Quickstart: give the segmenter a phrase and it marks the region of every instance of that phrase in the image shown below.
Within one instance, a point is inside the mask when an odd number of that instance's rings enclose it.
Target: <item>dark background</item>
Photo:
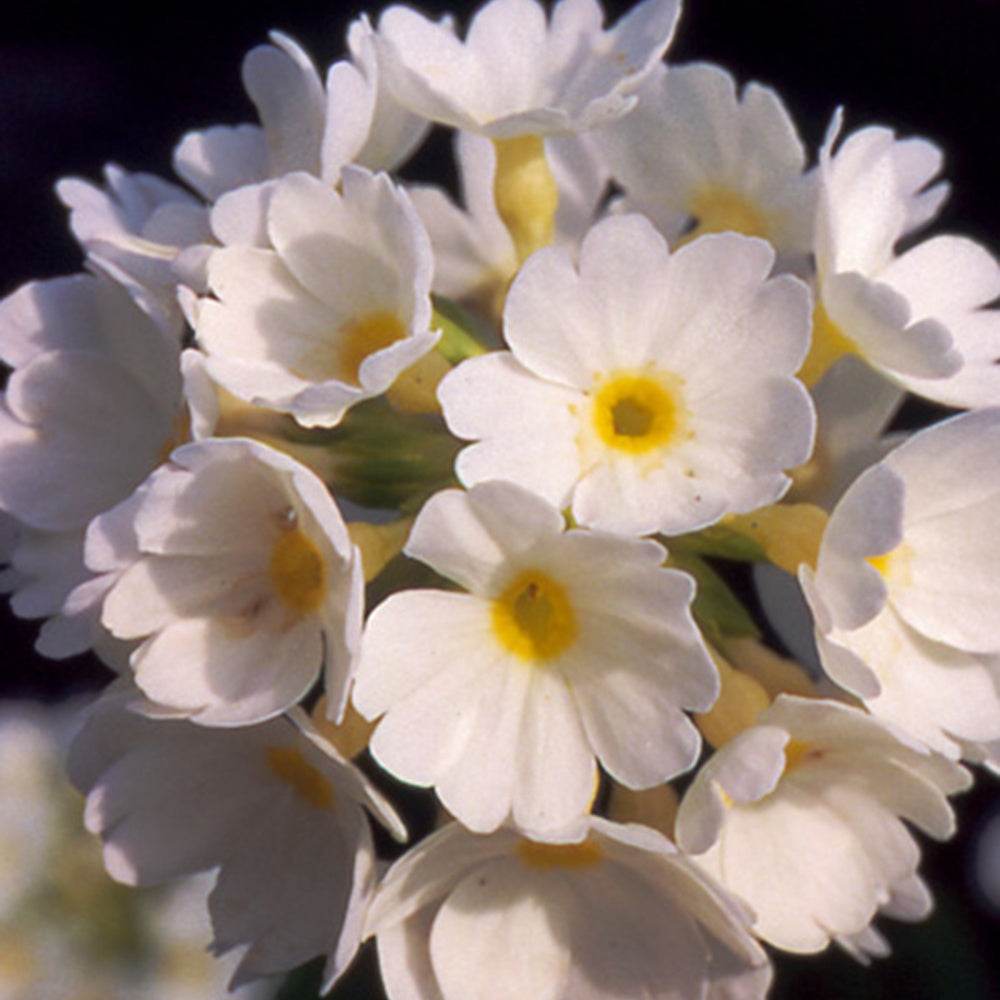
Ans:
[[[0,296],[25,281],[79,270],[82,258],[65,228],[64,212],[53,195],[54,182],[67,174],[95,179],[106,162],[169,176],[171,147],[188,128],[253,120],[253,111],[238,81],[242,55],[275,27],[298,39],[322,67],[342,55],[346,23],[364,8],[358,3],[248,0],[237,7],[201,0],[153,4],[9,3],[0,18]],[[955,188],[938,228],[972,235],[1000,251],[1000,181],[998,123],[1000,40],[1000,0],[953,0],[949,3],[889,0],[688,0],[671,53],[672,61],[707,59],[723,63],[742,80],[755,79],[776,86],[814,151],[835,106],[844,104],[849,128],[876,122],[936,140],[947,151],[946,173]],[[927,876],[940,902],[934,919],[916,927],[882,921],[896,955],[864,971],[836,952],[820,959],[780,959],[775,997],[835,998],[893,997],[902,1000],[981,1000],[1000,995],[1000,960],[989,951],[1000,946],[1000,921],[978,897],[968,875],[977,830],[1000,802],[996,780],[980,774],[975,791],[958,801],[961,836],[950,845],[927,845]],[[103,675],[84,661],[52,665],[30,653],[36,626],[12,619],[4,603],[0,618],[0,694],[55,697]],[[435,176],[445,167],[432,150],[414,168],[423,177]],[[472,5],[423,3],[425,11],[467,13]],[[344,985],[348,995],[372,996],[361,975]],[[605,8],[615,15],[628,5],[616,3]]]

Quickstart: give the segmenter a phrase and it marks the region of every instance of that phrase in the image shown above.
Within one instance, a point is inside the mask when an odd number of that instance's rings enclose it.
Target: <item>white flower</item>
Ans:
[[[962,415],[917,433],[856,481],[834,510],[822,542],[815,572],[804,566],[799,576],[815,618],[815,633],[825,671],[837,682],[862,698],[868,709],[950,757],[976,756],[975,746],[1000,739],[1000,586],[996,572],[998,552],[995,527],[1000,516],[1000,410],[984,410]]]
[[[639,825],[620,825],[592,816],[585,837],[576,843],[538,843],[505,829],[479,837],[453,823],[409,851],[387,872],[369,912],[365,935],[376,935],[382,979],[391,1000],[632,1000],[640,996],[652,1000],[748,1000],[765,996],[771,973],[766,957],[746,932],[746,914],[659,834]]]
[[[208,201],[213,202],[228,191],[294,171],[320,172],[320,152],[326,113],[326,98],[322,82],[308,55],[290,38],[278,32],[270,34],[271,44],[258,46],[249,51],[243,61],[242,74],[244,85],[259,114],[261,125],[219,126],[186,134],[174,151],[174,170]]]
[[[738,96],[732,75],[712,64],[691,64],[651,77],[642,90],[637,109],[602,132],[613,172],[626,191],[625,206],[649,216],[672,242],[680,237],[729,230],[768,239],[782,258],[803,256],[811,251],[815,193],[814,178],[805,174],[806,153],[788,113],[776,91],[756,83],[747,84]]]
[[[90,520],[128,496],[187,433],[188,413],[183,397],[178,345],[151,321],[119,286],[104,278],[79,275],[25,285],[0,303],[0,357],[14,368],[0,402],[0,508],[14,517],[20,526],[11,554],[15,612],[26,617],[52,617],[43,627],[38,648],[48,656],[62,657],[81,652],[94,642],[103,649],[107,644],[97,625],[96,607],[64,615],[62,605],[68,594],[90,576],[83,563],[83,531]]]
[[[694,581],[682,573],[661,568],[666,554],[656,543],[564,528],[562,516],[545,501],[510,483],[495,482],[435,495],[420,512],[405,551],[470,591],[411,590],[393,595],[373,611],[365,630],[353,700],[368,719],[384,714],[371,740],[371,751],[381,764],[403,780],[435,787],[444,805],[467,826],[480,831],[493,830],[511,814],[518,827],[536,831],[565,826],[586,812],[595,789],[597,757],[609,773],[629,787],[650,787],[694,765],[700,738],[680,708],[707,708],[718,694],[717,676],[689,613]]]
[[[343,165],[353,162],[373,170],[392,169],[405,159],[423,137],[427,123],[401,108],[381,82],[380,60],[370,24],[364,16],[351,24],[347,36],[350,58],[336,62],[328,70],[325,86],[310,58],[293,39],[279,32],[270,32],[270,43],[249,50],[241,66],[244,85],[258,112],[260,125],[216,126],[186,134],[174,151],[174,170],[209,202],[216,202],[226,193],[301,170],[336,185]]]
[[[457,38],[450,18],[436,24],[408,7],[392,6],[382,13],[377,26],[377,42],[385,51],[383,66],[386,80],[399,102],[428,119],[498,139],[528,134],[536,135],[585,131],[626,113],[635,104],[631,95],[665,52],[672,36],[680,6],[678,0],[644,0],[610,29],[603,30],[603,15],[596,0],[559,0],[549,17],[537,0],[490,0],[473,17],[464,41]]]
[[[88,562],[98,571],[109,571],[108,549],[118,544],[127,552],[133,532],[139,558],[118,572],[105,600],[102,615],[105,626],[118,638],[143,640],[130,659],[137,684],[150,699],[208,725],[242,725],[277,715],[303,697],[325,666],[324,678],[333,713],[344,705],[361,624],[363,593],[360,559],[327,488],[305,467],[271,448],[243,439],[213,439],[183,447],[140,488],[127,519],[116,510],[95,520],[88,532]]]
[[[247,945],[231,985],[289,970],[318,955],[328,955],[323,991],[329,988],[353,957],[359,942],[364,912],[375,883],[375,856],[365,808],[397,836],[405,836],[397,817],[366,779],[302,721],[295,726],[286,718],[232,730],[206,729],[181,720],[152,720],[130,710],[134,692],[119,688],[98,701],[71,747],[68,763],[71,779],[87,795],[86,828],[103,839],[106,870],[117,880],[131,885],[149,885],[217,866],[219,875],[209,902],[217,953]]]
[[[207,209],[201,202],[187,191],[154,175],[143,173],[129,173],[114,165],[107,165],[104,170],[105,184],[101,188],[79,178],[64,178],[55,186],[59,198],[70,211],[70,228],[94,265],[128,290],[139,306],[165,331],[179,338],[182,332],[183,318],[177,300],[178,275],[173,265],[180,251],[210,239]]]
[[[168,452],[182,411],[179,349],[112,282],[85,275],[27,284],[0,303],[0,356],[13,367],[0,410],[0,507],[32,527],[47,531],[82,528],[96,515],[128,495]]]
[[[701,768],[681,804],[677,820],[678,845],[725,887],[746,901],[755,913],[754,932],[773,945],[792,952],[817,952],[834,939],[857,954],[878,948],[878,939],[868,926],[878,910],[903,919],[921,919],[930,911],[930,897],[917,872],[920,851],[901,820],[905,819],[940,840],[954,833],[954,818],[945,797],[967,787],[971,779],[964,769],[901,742],[886,726],[857,709],[831,701],[809,700],[782,695],[753,725],[726,744]]]
[[[339,183],[341,168],[348,163],[354,163],[374,171],[395,169],[406,159],[427,133],[428,123],[402,106],[384,83],[384,56],[367,16],[363,15],[349,26],[347,37],[351,58],[332,64],[327,77],[327,115],[321,153],[321,176],[332,183]]]
[[[233,394],[252,403],[292,414],[304,426],[334,426],[351,405],[384,392],[400,373],[433,348],[439,333],[428,329],[431,318],[430,289],[433,261],[428,237],[406,196],[385,176],[347,166],[342,174],[342,193],[304,173],[291,174],[276,183],[267,211],[267,231],[273,250],[249,246],[226,246],[212,253],[207,269],[212,298],[201,301],[197,319],[197,340],[208,355],[208,372]]]
[[[948,190],[946,184],[929,185],[940,169],[941,151],[924,139],[897,140],[889,129],[870,127],[851,134],[832,152],[840,120],[835,118],[820,157],[820,192],[816,240],[818,301],[813,346],[801,376],[811,384],[838,355],[856,353],[908,390],[954,406],[973,407],[1000,403],[1000,374],[994,362],[1000,355],[1000,310],[985,308],[1000,295],[1000,266],[984,248],[965,237],[942,235],[918,242],[897,256],[897,244],[933,217]]]
[[[511,287],[504,314],[505,336],[510,349],[463,362],[441,382],[439,393],[448,427],[460,438],[479,441],[459,454],[456,473],[467,486],[490,478],[510,479],[535,491],[559,507],[570,506],[578,524],[630,534],[681,533],[709,525],[727,513],[748,511],[777,500],[790,483],[783,471],[807,460],[813,440],[813,411],[807,392],[793,377],[807,347],[809,302],[806,287],[790,276],[768,277],[775,255],[765,242],[729,233],[702,237],[670,255],[663,239],[642,216],[630,215],[603,220],[585,236],[576,267],[567,253],[554,248],[539,252],[524,265]]]

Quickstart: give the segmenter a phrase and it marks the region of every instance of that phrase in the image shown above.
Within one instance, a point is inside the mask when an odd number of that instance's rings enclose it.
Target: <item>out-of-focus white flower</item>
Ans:
[[[131,1000],[140,995],[156,996],[157,1000],[199,1000],[220,995],[235,967],[237,955],[218,960],[204,950],[211,936],[206,905],[208,886],[202,878],[179,881],[168,890],[127,893],[107,880],[97,844],[84,831],[78,818],[79,801],[66,782],[62,767],[66,744],[77,725],[78,704],[46,706],[24,702],[9,702],[0,709],[0,993],[7,1000]],[[266,984],[242,989],[235,995],[242,1000],[262,1000],[274,991]]]
[[[295,726],[287,717],[233,730],[207,729],[182,720],[150,720],[129,709],[135,693],[125,688],[111,692],[95,705],[71,748],[68,763],[72,781],[87,794],[86,827],[103,838],[105,867],[116,880],[132,885],[153,885],[185,874],[218,867],[218,878],[209,900],[216,953],[246,947],[233,978],[233,985],[289,970],[318,955],[328,955],[323,991],[327,991],[350,961],[359,945],[364,913],[375,884],[375,857],[365,809],[398,836],[406,836],[396,815],[365,778],[302,720]]]
[[[322,670],[332,711],[339,714],[345,702],[362,617],[363,587],[360,560],[336,506],[322,482],[296,461],[266,446],[244,439],[215,439],[184,446],[139,489],[124,518],[118,508],[95,520],[88,531],[87,560],[96,570],[108,572],[118,553],[136,547],[136,559],[120,569],[105,599],[101,620],[120,639],[143,640],[130,658],[137,684],[152,701],[210,725],[243,725],[276,715],[301,699]]]
[[[718,693],[718,678],[689,613],[694,582],[684,574],[661,568],[666,554],[656,543],[564,528],[562,516],[545,501],[512,484],[493,481],[466,492],[445,491],[430,499],[418,516],[405,551],[470,591],[466,595],[437,590],[410,590],[391,596],[371,614],[365,631],[352,700],[369,719],[386,713],[372,737],[371,751],[383,766],[406,781],[434,786],[444,805],[468,827],[486,833],[512,816],[516,826],[536,832],[565,827],[585,813],[595,792],[597,757],[608,772],[628,787],[650,787],[692,766],[701,747],[697,733],[681,708],[707,709]]]
[[[383,980],[391,1000],[499,1000],[513,996],[544,1000],[681,1000],[685,998],[748,1000],[765,996],[771,971],[765,955],[746,932],[746,912],[658,833],[637,825],[621,825],[591,816],[584,837],[575,843],[538,843],[505,829],[480,837],[452,823],[413,848],[389,870],[369,911],[366,934],[376,936]]]
[[[915,138],[898,141],[890,130],[871,126],[851,134],[832,152],[840,124],[836,117],[820,156],[820,188],[816,232],[817,292],[813,345],[801,376],[810,384],[839,356],[854,352],[911,391],[952,405],[968,407],[995,405],[1000,401],[1000,369],[993,363],[1000,355],[1000,311],[986,308],[1000,293],[1000,266],[984,248],[968,238],[944,235],[921,241],[897,256],[897,243],[933,218],[948,191],[944,183],[930,184],[941,168],[941,151],[928,141]]]
[[[835,702],[781,696],[752,726],[727,743],[702,767],[681,803],[677,819],[677,844],[731,891],[746,901],[755,913],[754,932],[773,945],[792,952],[817,952],[833,939],[860,957],[879,950],[881,940],[869,925],[878,911],[904,920],[926,917],[931,905],[928,892],[918,875],[919,849],[901,820],[905,819],[940,840],[954,833],[954,817],[945,797],[967,787],[972,779],[963,768],[901,742],[888,727],[857,709]]]
[[[707,526],[727,513],[746,512],[778,499],[790,483],[784,471],[807,460],[813,442],[813,408],[805,388],[793,378],[807,347],[809,302],[806,287],[790,276],[768,277],[775,256],[766,242],[730,233],[702,237],[670,255],[663,239],[642,216],[630,215],[603,220],[584,238],[577,267],[566,252],[555,248],[539,252],[524,265],[511,287],[504,315],[504,333],[510,349],[466,361],[445,377],[438,390],[448,426],[458,437],[479,442],[460,453],[456,468],[465,485],[499,477],[525,485],[559,507],[570,506],[578,524],[629,534],[679,533]]]
[[[536,0],[491,0],[475,12],[464,41],[458,38],[450,18],[436,24],[410,8],[395,5],[382,13],[377,26],[377,42],[385,51],[383,66],[386,80],[399,102],[428,119],[500,140],[526,134],[537,135],[585,131],[628,112],[635,103],[631,96],[664,53],[670,41],[680,9],[679,0],[644,0],[607,31],[603,27],[603,14],[596,0],[559,0],[549,16]]]
[[[212,298],[201,300],[197,320],[197,338],[208,355],[207,370],[221,384],[240,399],[292,414],[303,426],[335,426],[351,405],[384,392],[399,374],[434,347],[439,333],[429,330],[431,317],[430,288],[434,262],[428,237],[406,195],[386,177],[348,166],[342,174],[342,194],[307,174],[292,174],[276,183],[267,212],[267,232],[274,249],[230,245],[214,252],[207,267]]]
[[[58,763],[59,753],[54,734],[46,725],[42,710],[9,702],[0,711],[0,925],[5,924],[15,915],[16,908],[32,886],[43,877],[49,854],[58,835],[60,809],[56,793],[59,786]]]
[[[917,433],[856,480],[834,510],[822,542],[815,572],[803,566],[799,576],[815,618],[815,634],[824,668],[835,681],[861,697],[869,710],[948,756],[977,755],[976,747],[1000,739],[1000,586],[996,572],[998,550],[995,527],[1000,516],[1000,410],[982,410],[957,417]]]
[[[815,179],[805,173],[806,153],[784,104],[774,90],[752,82],[738,95],[732,75],[712,64],[691,64],[654,75],[641,90],[638,108],[601,133],[613,173],[625,190],[624,208],[641,212],[654,221],[672,243],[679,238],[729,230],[767,239],[775,248],[781,261],[794,261],[811,252],[815,196]]]

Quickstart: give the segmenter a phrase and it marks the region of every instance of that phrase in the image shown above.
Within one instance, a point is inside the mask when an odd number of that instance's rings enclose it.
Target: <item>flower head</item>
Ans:
[[[128,525],[120,526],[113,511],[91,524],[88,556],[100,565],[102,552],[132,525],[137,552],[132,562],[122,567],[104,602],[102,621],[119,638],[143,640],[130,659],[137,684],[151,700],[209,725],[242,725],[272,717],[302,698],[324,667],[327,691],[336,713],[344,706],[361,621],[362,585],[360,562],[334,501],[313,474],[285,455],[247,439],[211,440],[183,447],[141,487]]]
[[[377,41],[385,51],[384,67],[387,81],[399,102],[431,120],[498,139],[528,134],[534,135],[585,131],[627,112],[635,104],[631,96],[664,53],[670,41],[680,8],[679,0],[644,0],[609,30],[602,29],[603,15],[596,0],[559,0],[548,19],[538,0],[490,0],[474,15],[464,42],[457,37],[450,19],[435,24],[408,7],[392,6],[382,13],[377,26]]]
[[[685,574],[662,568],[665,554],[659,544],[576,530],[565,531],[561,515],[543,500],[510,483],[494,482],[436,495],[423,507],[406,550],[470,592],[410,590],[392,596],[372,613],[365,629],[353,702],[369,719],[384,714],[370,745],[377,760],[402,779],[434,786],[449,811],[471,828],[488,832],[512,814],[515,824],[532,831],[564,827],[585,813],[594,794],[597,758],[610,773],[630,787],[648,787],[692,766],[700,748],[696,732],[680,708],[708,708],[717,693],[717,677],[688,611],[694,584]]]
[[[208,264],[208,281],[214,297],[200,302],[196,337],[208,356],[207,371],[238,398],[291,414],[304,426],[334,426],[351,405],[384,392],[401,372],[434,347],[438,334],[429,329],[432,262],[428,237],[404,194],[385,176],[350,167],[343,174],[341,194],[306,173],[292,173],[277,183],[269,203],[266,228],[274,250],[250,246],[228,246],[215,251]]]
[[[665,1000],[702,996],[750,1000],[765,996],[771,973],[764,954],[745,931],[745,913],[666,840],[649,829],[590,818],[583,838],[571,843],[539,843],[505,829],[479,837],[452,823],[409,852],[389,870],[369,913],[366,933],[376,937],[384,982],[391,1000],[495,1000],[515,996],[544,1000],[627,1000],[639,996]]]
[[[503,321],[510,350],[463,362],[438,388],[446,421],[456,436],[477,442],[458,456],[457,473],[466,485],[503,477],[534,490],[587,526],[629,534],[682,533],[713,523],[727,513],[748,511],[778,499],[790,483],[783,470],[807,460],[812,443],[813,409],[805,389],[792,376],[804,355],[808,333],[808,294],[803,284],[788,276],[768,278],[774,254],[764,242],[729,233],[703,237],[672,254],[648,221],[637,215],[606,219],[591,230],[583,242],[577,267],[564,250],[539,251],[520,271],[510,290]]]
[[[111,692],[94,706],[70,750],[69,771],[74,784],[87,795],[86,828],[103,838],[105,867],[116,880],[133,885],[147,885],[218,866],[218,877],[209,904],[215,936],[213,949],[220,953],[240,945],[246,948],[231,985],[289,970],[317,955],[328,955],[324,990],[329,988],[358,948],[364,911],[375,885],[375,856],[365,809],[398,836],[404,833],[396,815],[364,777],[306,725],[285,718],[233,730],[206,729],[182,720],[152,720],[130,710],[136,694],[126,687]]]

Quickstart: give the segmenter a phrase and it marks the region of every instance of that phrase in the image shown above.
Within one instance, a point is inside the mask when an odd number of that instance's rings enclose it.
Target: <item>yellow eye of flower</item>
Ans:
[[[406,331],[402,322],[394,313],[382,310],[353,319],[341,326],[329,340],[318,344],[300,357],[293,371],[301,377],[309,379],[321,379],[330,378],[357,385],[361,363],[370,355],[389,346],[405,337]]]
[[[645,376],[621,375],[611,379],[600,386],[593,398],[593,422],[600,440],[616,449],[632,453],[643,453],[670,443],[676,437],[682,410],[675,393],[664,385],[664,380]]]
[[[691,201],[691,213],[697,221],[694,230],[685,237],[684,242],[688,242],[704,234],[731,231],[766,239],[769,235],[768,219],[742,194],[723,187],[712,186],[699,191]]]
[[[577,634],[576,616],[563,586],[539,571],[529,570],[518,575],[493,603],[493,630],[503,646],[525,660],[547,660],[557,655],[570,646]]]
[[[557,867],[575,869],[591,867],[601,862],[603,855],[600,846],[588,838],[578,843],[557,844],[537,842],[521,838],[515,849],[519,858],[531,867],[548,869]]]
[[[295,613],[304,615],[316,611],[322,602],[326,586],[326,568],[318,549],[293,520],[283,527],[271,550],[269,569],[269,578],[280,599]]]
[[[282,781],[292,787],[296,794],[310,805],[318,809],[330,809],[334,804],[334,793],[330,782],[311,764],[305,758],[299,749],[292,747],[269,747],[267,751],[267,761],[273,773]]]

